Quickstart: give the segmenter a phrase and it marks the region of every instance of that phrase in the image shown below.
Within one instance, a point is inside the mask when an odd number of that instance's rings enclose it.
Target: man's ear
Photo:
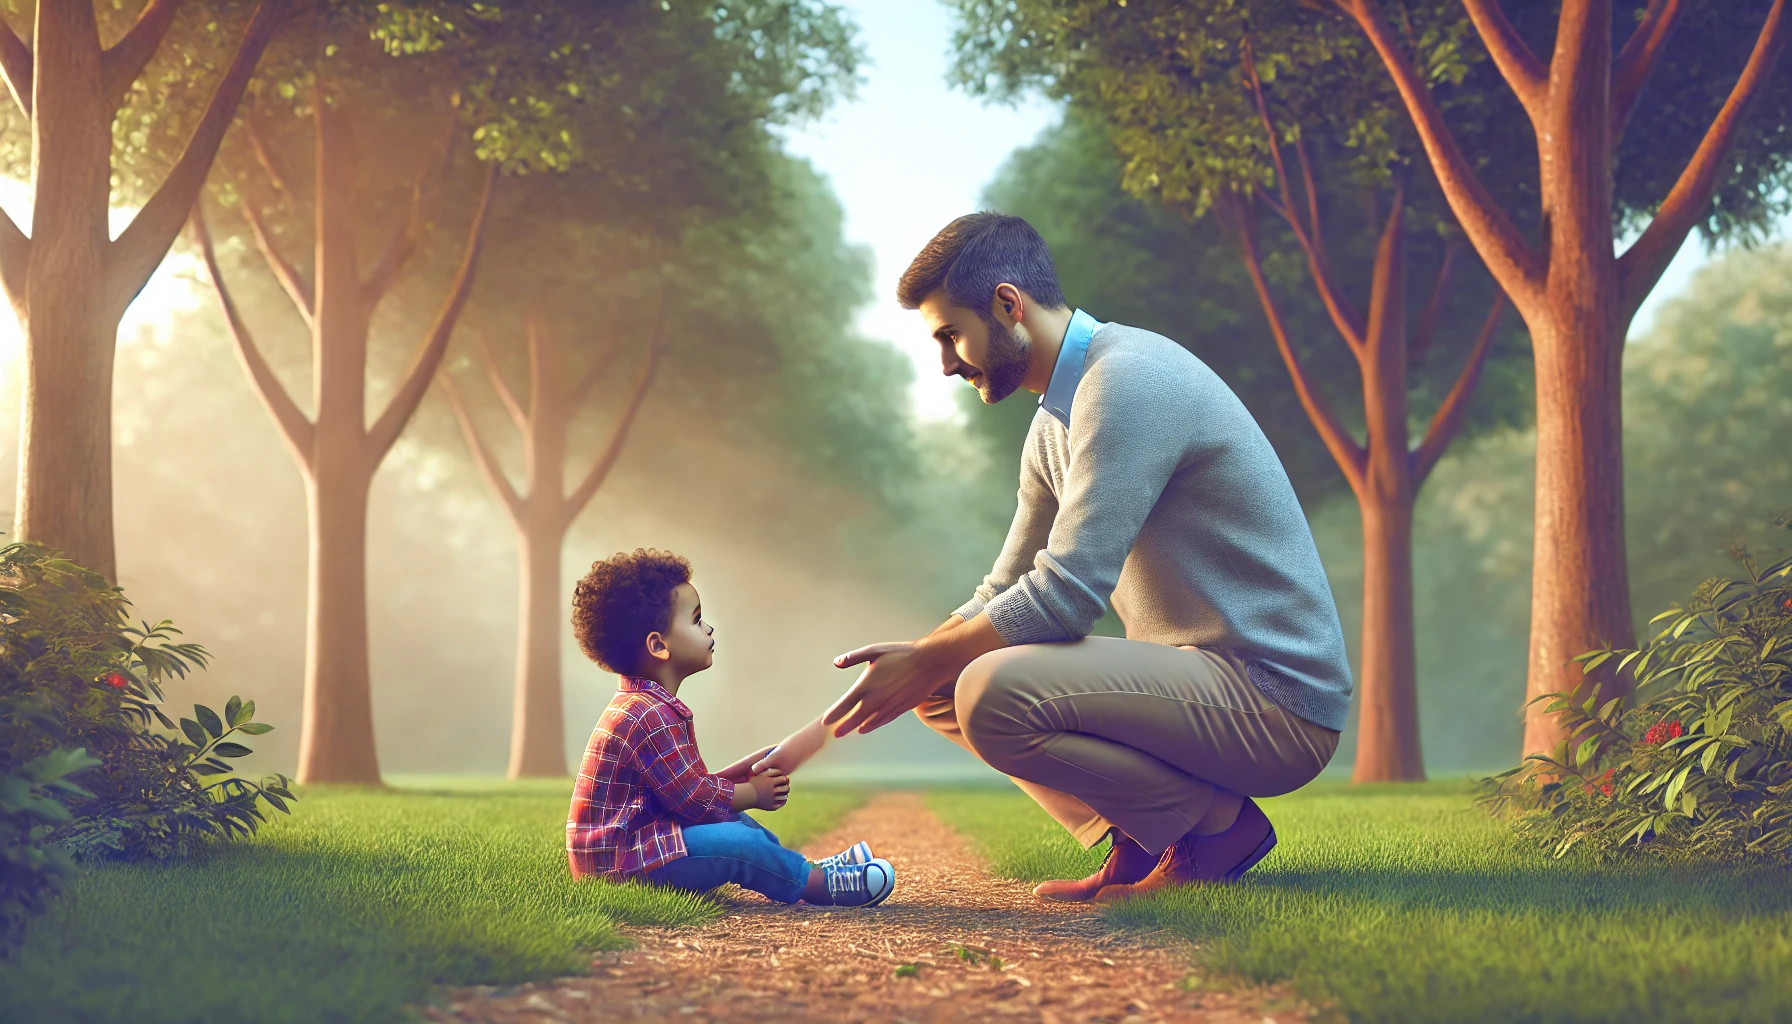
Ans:
[[[649,657],[663,662],[669,661],[671,652],[662,634],[657,631],[649,633],[645,641],[645,649]]]
[[[1012,324],[1019,324],[1026,314],[1026,296],[1016,285],[1004,282],[995,289],[991,312],[1002,316]]]

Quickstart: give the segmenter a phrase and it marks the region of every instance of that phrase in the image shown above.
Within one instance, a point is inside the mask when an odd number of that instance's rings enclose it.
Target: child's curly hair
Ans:
[[[635,669],[644,639],[650,632],[669,630],[675,588],[691,580],[691,564],[683,557],[653,549],[637,549],[631,553],[619,552],[608,559],[596,562],[574,588],[572,621],[575,636],[583,653],[606,669],[623,675]]]

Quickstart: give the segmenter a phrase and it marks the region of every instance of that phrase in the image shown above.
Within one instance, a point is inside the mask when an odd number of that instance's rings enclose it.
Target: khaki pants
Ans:
[[[1106,637],[1092,637],[1074,643],[1021,645],[993,652],[972,661],[953,685],[916,709],[923,721],[1008,776],[1087,848],[1115,827],[1156,854],[1190,831],[1208,834],[1230,827],[1245,796],[1272,796],[1295,790],[1317,776],[1334,753],[1340,734],[1287,713],[1261,694],[1247,678],[1245,662],[1225,651],[1184,648]]]

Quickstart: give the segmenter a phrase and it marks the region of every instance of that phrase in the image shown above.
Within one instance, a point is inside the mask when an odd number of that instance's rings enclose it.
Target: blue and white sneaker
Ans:
[[[894,889],[895,877],[893,866],[886,859],[874,858],[867,863],[823,868],[827,889],[826,905],[848,907],[874,907],[887,899]]]
[[[835,854],[814,862],[816,866],[824,869],[866,864],[875,859],[871,848],[867,842],[860,841],[848,848]]]

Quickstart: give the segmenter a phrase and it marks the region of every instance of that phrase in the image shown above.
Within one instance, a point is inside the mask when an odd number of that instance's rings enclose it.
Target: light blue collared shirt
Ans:
[[[1074,312],[1063,339],[1059,355],[1046,391],[1039,399],[1039,405],[1068,429],[1074,395],[1083,375],[1089,344],[1095,332],[1104,325],[1079,308]]]

